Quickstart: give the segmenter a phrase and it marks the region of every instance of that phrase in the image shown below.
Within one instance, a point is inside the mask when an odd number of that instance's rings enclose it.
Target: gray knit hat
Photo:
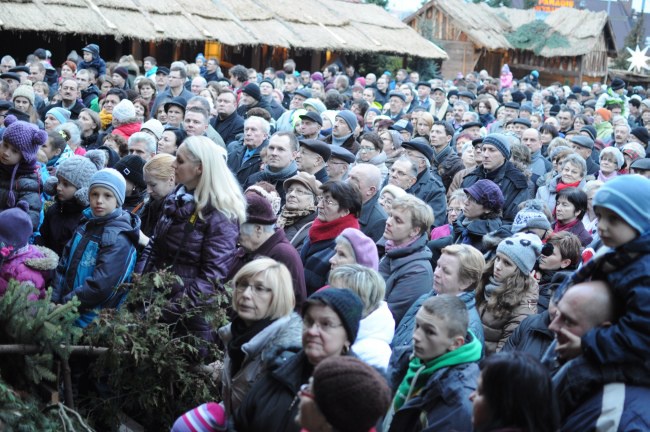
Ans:
[[[531,200],[525,203],[527,204],[516,215],[510,230],[514,234],[526,229],[542,229],[547,230],[551,229],[550,223],[543,211],[543,204],[537,200]]]
[[[125,200],[126,182],[123,176],[116,170],[112,168],[105,168],[94,174],[91,179],[89,189],[90,190],[94,187],[104,187],[110,190],[116,197],[118,207],[122,206]]]
[[[497,252],[506,255],[526,276],[532,271],[537,260],[541,252],[542,244],[538,236],[526,233],[518,233],[501,241],[497,248]]]
[[[74,197],[80,204],[86,206],[89,204],[88,199],[88,190],[91,178],[99,169],[103,168],[105,161],[105,155],[103,151],[91,150],[84,156],[79,156],[75,155],[62,161],[57,168],[56,175],[49,177],[44,186],[45,193],[52,196],[56,194],[56,187],[60,179],[64,179],[78,189]]]
[[[489,144],[493,146],[502,153],[506,160],[510,159],[511,152],[510,147],[510,142],[509,138],[505,135],[500,133],[493,133],[487,135],[483,140],[483,145]]]

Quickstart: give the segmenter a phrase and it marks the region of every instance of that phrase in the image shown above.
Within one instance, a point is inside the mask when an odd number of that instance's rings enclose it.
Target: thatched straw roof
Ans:
[[[407,24],[425,16],[425,11],[432,6],[440,10],[451,19],[454,26],[463,31],[476,47],[491,50],[501,50],[514,49],[506,36],[524,25],[529,24],[539,17],[534,10],[526,10],[502,7],[493,8],[482,2],[478,4],[461,0],[434,0],[425,4],[416,12],[404,20]],[[608,53],[614,54],[615,50],[611,25],[605,12],[594,12],[569,8],[562,8],[554,11],[543,18],[545,24],[549,26],[551,33],[556,32],[562,37],[566,39],[567,45],[560,47],[544,47],[538,54],[543,57],[570,56],[584,55],[594,50],[604,31]]]
[[[405,24],[373,4],[358,4],[335,0],[238,0],[234,1],[216,0],[3,0],[0,4],[0,29],[13,32],[32,31],[92,35],[114,36],[118,40],[129,38],[147,41],[174,40],[196,41],[215,40],[227,45],[267,45],[291,48],[356,52],[387,53],[439,59],[447,59],[446,53]]]

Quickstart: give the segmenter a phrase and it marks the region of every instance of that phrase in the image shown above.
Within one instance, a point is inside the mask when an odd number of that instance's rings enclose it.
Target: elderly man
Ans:
[[[441,121],[435,121],[430,131],[429,140],[430,144],[433,149],[433,154],[432,163],[433,169],[437,172],[441,179],[445,188],[448,189],[452,181],[455,174],[464,168],[463,162],[451,145],[452,140],[454,133],[452,126],[447,122]]]
[[[237,113],[237,98],[234,92],[230,90],[223,90],[217,98],[217,117],[211,120],[211,125],[221,136],[225,143],[229,144],[237,139],[237,135],[243,133],[244,129],[244,118]]]
[[[268,144],[268,138],[270,131],[270,124],[264,119],[260,117],[252,116],[245,120],[244,129],[243,142],[237,141],[231,142],[228,146],[228,156],[227,165],[236,177],[242,187],[249,177],[260,170],[261,160],[261,150],[265,148]]]
[[[614,146],[620,150],[622,146],[626,144],[629,140],[629,136],[631,131],[630,125],[626,122],[622,121],[616,123],[614,127]]]
[[[372,164],[363,163],[355,166],[349,171],[348,182],[356,185],[360,191],[362,196],[362,207],[360,215],[358,219],[361,231],[376,242],[382,237],[385,228],[385,224],[388,216],[378,201],[379,195],[383,181],[380,169]]]
[[[241,225],[239,236],[239,243],[240,247],[237,252],[227,280],[231,280],[241,267],[259,257],[268,257],[284,264],[291,274],[296,303],[294,308],[299,311],[306,296],[306,288],[303,265],[297,250],[291,244],[287,238],[283,229],[275,227],[277,217],[269,201],[261,195],[254,191],[250,191],[246,194],[247,208],[246,222]]]
[[[129,154],[138,156],[146,162],[152,159],[156,155],[157,143],[155,138],[149,133],[140,131],[130,136],[128,142],[128,148]]]
[[[538,130],[533,128],[529,128],[522,132],[521,139],[522,143],[529,148],[531,155],[531,163],[529,167],[532,173],[537,175],[540,177],[544,177],[546,173],[552,169],[552,164],[548,159],[544,158],[541,152],[542,143],[541,140],[541,136]]]
[[[531,194],[526,176],[510,162],[510,139],[505,135],[496,133],[487,135],[483,140],[481,151],[483,163],[465,176],[461,184],[462,188],[466,189],[481,179],[489,179],[496,183],[501,189],[505,200],[503,208],[503,220],[511,222],[518,211],[518,207],[520,203],[529,199]]]
[[[425,81],[421,81],[417,83],[417,97],[413,103],[416,107],[420,107],[428,111],[432,108],[431,93],[431,84]]]
[[[43,111],[46,112],[55,107],[61,107],[71,112],[70,120],[74,120],[78,119],[80,113],[85,107],[78,97],[80,97],[78,85],[77,81],[73,78],[67,78],[60,83],[59,90],[59,94],[61,97],[61,101],[52,104]]]
[[[331,155],[331,146],[321,141],[308,139],[306,140],[300,140],[299,143],[300,147],[296,157],[296,161],[299,171],[314,175],[319,182],[324,183],[329,180],[326,167],[326,163],[329,159]]]
[[[283,182],[287,179],[296,175],[298,168],[295,160],[298,153],[298,141],[293,133],[289,132],[280,131],[271,136],[267,149],[266,163],[263,171],[261,171],[250,176],[244,185],[244,188],[261,181],[265,181],[273,185],[280,196],[282,205],[284,205],[286,194],[283,187]]]
[[[331,155],[329,160],[327,161],[326,168],[329,180],[334,181],[342,181],[347,178],[350,166],[354,163],[356,159],[355,155],[342,147],[331,146]]]
[[[430,206],[434,213],[434,223],[436,227],[444,224],[446,219],[446,192],[443,184],[438,174],[434,175],[431,169],[431,161],[433,157],[433,149],[423,140],[421,143],[418,139],[408,142],[403,142],[402,146],[405,150],[406,155],[410,158],[416,167],[417,172],[416,177],[416,181],[405,191],[419,198]]]
[[[573,359],[562,357],[560,348],[558,360],[566,363],[555,372],[553,378],[554,385],[559,391],[562,416],[562,431],[573,432],[602,429],[616,431],[639,430],[647,430],[650,423],[650,414],[647,408],[647,402],[650,398],[650,388],[635,383],[625,382],[623,377],[612,375],[606,371],[594,370],[593,380],[583,382],[582,377],[587,367],[584,363],[584,356]],[[615,297],[610,288],[604,281],[593,280],[589,282],[577,284],[569,288],[557,304],[557,313],[548,328],[555,334],[556,339],[547,352],[547,358],[553,357],[557,348],[561,347],[570,340],[581,338],[594,328],[601,327],[608,327],[618,319],[622,300]],[[572,400],[566,397],[572,392],[572,388],[579,389],[586,397],[580,400]],[[580,370],[579,375],[573,372]]]
[[[301,120],[300,124],[298,127],[300,134],[300,139],[319,139],[322,126],[322,118],[317,112],[309,111],[304,114],[299,116]]]
[[[429,112],[439,120],[444,120],[449,105],[444,88],[441,86],[432,87],[432,96],[433,104],[432,102]]]
[[[341,110],[335,117],[335,121],[332,130],[332,134],[326,137],[324,141],[333,145],[342,147],[356,155],[359,150],[359,143],[355,140],[354,132],[358,126],[357,116],[351,110]]]
[[[597,176],[600,167],[594,160],[592,156],[594,145],[595,145],[594,140],[589,137],[582,135],[574,135],[569,137],[570,147],[584,159],[585,159],[587,168],[587,175],[593,175]]]
[[[385,112],[390,118],[392,120],[395,122],[401,119],[401,117],[405,115],[404,108],[407,101],[406,96],[403,92],[399,91],[391,91],[389,94],[388,104],[388,108]]]
[[[455,130],[459,130],[462,126],[462,122],[465,112],[469,111],[469,106],[466,102],[458,100],[453,105],[453,115],[452,126]]]
[[[193,79],[191,83],[191,91],[193,94],[198,96],[201,92],[202,91],[207,88],[207,82],[204,77],[198,76]]]

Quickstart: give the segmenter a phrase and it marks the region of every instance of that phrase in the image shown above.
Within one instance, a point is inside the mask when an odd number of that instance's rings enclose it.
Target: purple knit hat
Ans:
[[[33,233],[33,227],[31,219],[28,213],[29,207],[27,201],[20,201],[15,207],[4,210],[0,213],[0,262],[13,256],[19,250],[28,244],[29,240]]]
[[[504,202],[504,197],[502,192],[498,185],[490,180],[485,179],[481,179],[468,188],[464,189],[465,193],[473,198],[477,202],[487,208],[493,210],[499,210],[503,208]]]
[[[356,261],[359,264],[374,270],[378,272],[378,261],[379,261],[377,248],[375,242],[361,231],[353,228],[345,228],[340,235],[340,236],[344,237],[350,244],[355,255]]]
[[[37,153],[41,146],[47,142],[48,136],[46,132],[38,128],[33,124],[18,120],[14,115],[8,115],[4,123],[6,128],[3,135],[3,141],[11,145],[21,153],[23,160],[14,166],[11,177],[7,202],[8,207],[15,207],[16,201],[14,191],[14,183],[16,174],[19,168],[24,169],[28,169],[35,168]]]

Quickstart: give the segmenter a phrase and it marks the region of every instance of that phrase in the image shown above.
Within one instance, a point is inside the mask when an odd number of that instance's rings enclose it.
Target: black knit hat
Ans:
[[[243,93],[245,93],[253,98],[258,101],[260,101],[262,97],[259,86],[255,83],[248,83],[242,90]]]
[[[353,344],[356,339],[358,332],[363,309],[363,304],[358,296],[349,289],[341,288],[327,288],[316,292],[311,295],[304,304],[302,311],[304,316],[310,306],[314,305],[325,304],[335,311],[341,320],[342,324],[346,331],[350,344]]]
[[[121,159],[115,164],[114,169],[118,171],[127,180],[134,184],[138,188],[142,190],[146,188],[146,184],[143,175],[143,170],[145,162],[142,158],[136,155],[127,155]]]
[[[312,389],[316,403],[329,424],[338,431],[345,432],[369,431],[386,412],[391,402],[391,393],[386,381],[375,369],[356,358],[349,356],[337,356],[324,359],[318,364],[313,373]]]

